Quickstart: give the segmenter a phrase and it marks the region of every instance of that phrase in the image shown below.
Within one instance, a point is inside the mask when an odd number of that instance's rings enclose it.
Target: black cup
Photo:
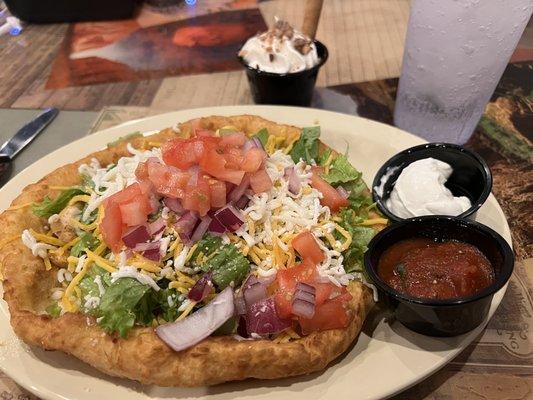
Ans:
[[[443,216],[425,216],[405,220],[387,227],[376,235],[369,244],[364,259],[365,269],[372,282],[377,288],[379,296],[394,312],[396,319],[409,328],[416,332],[432,336],[454,336],[465,333],[479,326],[485,319],[488,313],[493,295],[508,282],[514,267],[514,254],[508,243],[495,231],[479,223],[470,220]],[[380,278],[377,270],[380,257],[384,251],[399,241],[420,237],[440,240],[456,240],[474,245],[486,256],[494,269],[495,279],[492,285],[470,296],[446,300],[416,298],[396,291]]]
[[[397,154],[384,163],[375,175],[372,187],[373,198],[379,210],[393,221],[400,221],[404,219],[395,215],[387,208],[385,204],[402,170],[414,161],[431,157],[447,163],[453,168],[453,172],[445,184],[454,196],[465,196],[470,199],[472,207],[456,217],[474,219],[477,211],[484,203],[490,194],[492,186],[492,177],[490,169],[484,160],[477,154],[458,145],[446,143],[429,143],[407,149]],[[396,168],[388,177],[382,187],[382,193],[378,193],[377,187],[381,186],[381,178],[394,168]]]
[[[325,45],[316,40],[314,41],[319,59],[319,63],[313,67],[299,72],[278,74],[279,73],[265,72],[248,65],[242,57],[238,56],[239,61],[246,68],[246,72],[252,95],[255,103],[260,104],[270,104],[304,106],[310,106],[319,69],[326,61],[328,57],[328,51]]]

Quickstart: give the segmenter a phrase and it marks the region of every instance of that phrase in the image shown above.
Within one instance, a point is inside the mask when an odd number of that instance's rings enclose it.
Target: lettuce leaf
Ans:
[[[137,320],[146,325],[152,321],[154,317],[151,309],[149,300],[143,298],[153,290],[150,286],[142,284],[133,278],[122,278],[117,280],[108,287],[101,299],[100,305],[97,312],[98,316],[102,318],[99,323],[102,328],[109,333],[118,332],[121,337],[126,338],[128,333],[134,325]]]
[[[330,166],[328,174],[324,174],[322,178],[332,185],[335,186],[341,185],[341,184],[360,180],[362,176],[362,173],[358,171],[351,165],[349,161],[345,155],[338,155],[332,162]]]
[[[269,136],[268,130],[265,128],[263,128],[257,132],[254,136],[255,137],[259,139],[263,146],[263,147],[266,146]]]
[[[205,272],[212,272],[212,280],[220,291],[232,283],[237,287],[248,274],[250,269],[250,263],[246,257],[232,244],[223,245],[221,238],[207,233],[198,244],[198,246],[191,258],[191,266],[202,270]]]
[[[319,146],[320,128],[321,127],[317,126],[312,127],[302,128],[301,134],[299,139],[295,143],[289,154],[295,163],[299,162],[302,158],[305,162],[310,163],[317,160],[319,155]]]
[[[339,213],[340,220],[339,224],[352,235],[352,241],[348,249],[343,253],[344,259],[344,267],[347,272],[363,272],[363,256],[367,249],[368,244],[376,232],[373,228],[358,225],[366,219],[368,214],[367,210],[356,210],[349,207],[341,209]],[[337,231],[336,235],[338,240],[345,240]]]
[[[63,210],[67,205],[70,200],[75,196],[87,193],[78,187],[73,187],[62,192],[53,200],[47,195],[42,202],[33,205],[32,210],[34,214],[40,217],[48,218],[52,215],[57,214]]]
[[[94,237],[91,233],[87,232],[83,232],[80,237],[80,241],[79,241],[71,248],[70,255],[76,257],[80,257],[86,248],[91,250],[95,248],[100,244],[99,240]]]

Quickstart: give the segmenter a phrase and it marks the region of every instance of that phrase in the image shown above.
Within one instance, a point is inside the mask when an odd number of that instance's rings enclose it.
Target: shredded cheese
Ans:
[[[53,246],[58,246],[60,247],[65,245],[65,243],[55,237],[51,235],[43,234],[37,232],[32,229],[29,230],[33,237],[39,241]]]
[[[369,219],[362,222],[358,225],[367,226],[382,224],[385,225],[388,223],[388,220],[384,218],[372,218],[374,219]]]
[[[176,320],[177,321],[183,320],[184,318],[188,316],[193,309],[197,302],[191,301],[190,302],[187,306],[183,312]]]
[[[92,261],[98,266],[102,268],[111,273],[115,272],[116,270],[115,266],[111,265],[111,263],[107,260],[87,249],[86,250],[87,258]]]

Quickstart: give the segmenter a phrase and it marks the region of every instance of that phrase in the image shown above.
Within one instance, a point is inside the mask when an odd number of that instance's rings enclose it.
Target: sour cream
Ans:
[[[408,218],[426,215],[447,215],[456,216],[464,212],[471,207],[471,202],[466,196],[456,197],[445,187],[445,183],[454,171],[448,163],[432,158],[427,158],[413,162],[403,169],[397,180],[389,198],[385,203],[387,208],[395,215],[401,218]]]

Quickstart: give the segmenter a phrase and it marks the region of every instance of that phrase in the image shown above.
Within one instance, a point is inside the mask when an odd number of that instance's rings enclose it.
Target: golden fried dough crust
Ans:
[[[152,328],[135,327],[126,339],[106,334],[91,318],[79,313],[68,313],[58,318],[48,317],[43,310],[50,303],[49,294],[55,283],[56,267],[47,272],[41,259],[33,256],[30,250],[23,245],[20,239],[14,239],[0,248],[0,261],[4,275],[4,298],[9,306],[12,325],[17,335],[26,343],[50,350],[59,350],[75,356],[109,375],[133,379],[145,384],[187,387],[216,384],[228,381],[250,378],[272,379],[305,374],[324,369],[331,361],[343,353],[358,336],[365,317],[373,304],[371,291],[358,282],[350,283],[349,290],[353,296],[351,303],[353,319],[348,328],[315,333],[297,340],[280,344],[267,340],[238,340],[230,336],[210,337],[189,349],[181,352],[175,352],[159,339]],[[28,186],[12,204],[14,206],[42,200],[45,195],[58,195],[49,186],[75,185],[79,183],[78,166],[96,157],[103,166],[117,161],[120,157],[129,155],[124,142],[118,146],[95,153],[75,163],[61,167],[34,184]],[[193,126],[214,129],[232,125],[250,135],[265,127],[274,135],[295,139],[299,134],[298,128],[273,123],[254,116],[210,117],[181,124],[179,136],[188,137]],[[0,216],[0,222],[6,238],[21,234],[24,229],[32,228],[42,232],[46,221],[33,215],[30,207],[7,210]],[[149,147],[148,142],[160,142],[177,135],[170,128],[152,136],[130,140],[134,147]]]

